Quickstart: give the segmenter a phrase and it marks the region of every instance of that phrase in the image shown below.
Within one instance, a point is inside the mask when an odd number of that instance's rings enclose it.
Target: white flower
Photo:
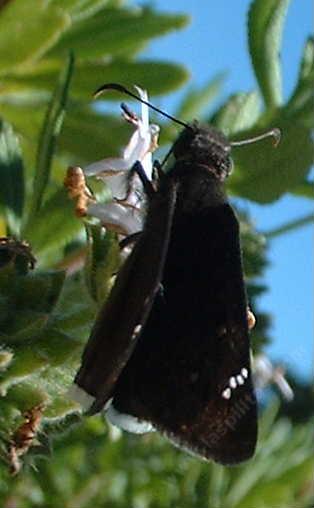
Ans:
[[[76,210],[77,215],[95,217],[107,228],[124,235],[128,235],[142,230],[144,214],[144,204],[143,187],[138,175],[134,174],[130,181],[129,171],[136,161],[140,161],[148,178],[152,180],[152,153],[157,147],[159,128],[156,124],[149,124],[149,113],[148,106],[142,103],[140,119],[124,105],[122,106],[124,119],[136,127],[128,144],[124,149],[120,158],[106,158],[93,163],[82,169],[78,167],[69,167],[65,183],[71,197],[77,199]],[[105,203],[98,203],[89,190],[84,179],[91,176],[104,180],[111,191],[112,201]],[[144,100],[148,100],[147,93],[138,87],[136,87],[140,97]]]
[[[253,365],[254,379],[256,388],[262,389],[272,383],[276,385],[281,393],[285,399],[289,401],[293,400],[294,396],[293,391],[289,384],[284,375],[284,369],[280,366],[274,366],[268,358],[268,357],[262,354],[260,354],[254,357]]]
[[[108,229],[112,229],[122,234],[128,235],[141,230],[143,222],[143,208],[142,185],[137,175],[133,176],[131,187],[128,183],[127,173],[132,167],[136,161],[140,161],[149,179],[152,179],[152,152],[156,149],[159,131],[159,126],[149,123],[148,105],[142,104],[141,119],[128,110],[124,109],[124,118],[135,126],[136,128],[128,144],[125,148],[120,158],[106,158],[91,164],[83,169],[85,176],[94,176],[100,179],[104,179],[112,194],[113,200],[107,204],[92,203],[87,206],[86,214],[98,218]],[[138,87],[136,87],[142,100],[148,101],[147,93]]]

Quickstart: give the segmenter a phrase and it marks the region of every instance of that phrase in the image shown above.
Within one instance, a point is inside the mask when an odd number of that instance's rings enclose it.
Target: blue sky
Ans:
[[[191,72],[191,84],[199,86],[205,83],[218,72],[225,70],[229,72],[220,98],[222,102],[231,92],[256,90],[256,83],[247,50],[246,29],[246,17],[250,1],[210,0],[154,0],[153,5],[159,10],[175,12],[185,12],[193,18],[189,27],[152,43],[143,56],[172,60],[184,64]],[[290,367],[302,377],[307,378],[313,373],[313,295],[312,291],[313,271],[312,244],[312,227],[307,226],[271,241],[269,245],[269,256],[271,265],[264,276],[270,292],[261,299],[261,308],[269,312],[274,319],[271,333],[274,343],[267,349],[272,359],[278,360]],[[282,55],[284,95],[286,99],[293,89],[298,71],[298,66],[305,40],[312,31],[311,20],[313,15],[310,0],[291,0],[284,31]],[[249,209],[258,229],[265,231],[313,211],[312,201],[286,196],[273,205],[262,206],[246,202],[245,206]],[[182,91],[159,100],[157,105],[169,112],[174,112]],[[133,1],[139,5],[145,3]]]

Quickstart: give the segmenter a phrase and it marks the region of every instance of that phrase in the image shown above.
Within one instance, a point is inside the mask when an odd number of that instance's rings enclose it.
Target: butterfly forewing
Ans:
[[[176,193],[175,185],[170,185],[166,193],[153,199],[147,217],[145,230],[136,244],[132,252],[119,272],[114,286],[106,303],[100,312],[83,355],[81,367],[74,382],[88,394],[95,398],[90,412],[100,410],[111,396],[115,384],[121,372],[132,353],[150,310],[156,293],[158,291],[168,245],[170,230],[175,203]],[[158,214],[154,213],[156,206],[159,210]]]

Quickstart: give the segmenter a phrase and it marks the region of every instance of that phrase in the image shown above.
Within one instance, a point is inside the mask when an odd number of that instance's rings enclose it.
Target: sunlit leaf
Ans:
[[[314,38],[309,38],[305,46],[300,68],[298,79],[295,89],[287,105],[287,109],[290,113],[299,114],[305,106],[313,115],[314,101],[314,90],[313,86],[314,76]]]
[[[148,8],[126,9],[111,9],[105,8],[101,11],[98,11],[95,15],[74,24],[72,28],[66,32],[53,49],[49,55],[55,56],[66,51],[70,48],[75,48],[77,57],[88,59],[118,55],[122,56],[125,52],[129,53],[134,48],[136,49],[154,37],[162,35],[172,30],[181,28],[186,25],[188,20],[187,16],[180,15],[160,14],[155,12]]]
[[[33,184],[33,192],[30,215],[28,220],[32,220],[41,207],[46,187],[49,181],[52,159],[54,153],[56,141],[62,127],[69,87],[70,82],[73,70],[74,60],[72,55],[70,55],[65,68],[61,75],[46,115],[41,132],[37,154],[36,169]]]
[[[266,140],[258,143],[258,149],[256,144],[235,148],[232,153],[236,166],[230,180],[230,191],[259,203],[273,202],[286,192],[291,192],[303,180],[310,170],[313,159],[313,147],[309,130],[297,122],[292,122],[283,116],[279,115],[272,119],[268,125],[259,128],[255,127],[250,131],[245,131],[242,135],[243,139],[259,134],[274,127],[279,127],[283,135],[278,147],[273,147],[270,141]]]
[[[254,0],[249,11],[248,22],[248,37],[250,53],[253,66],[260,89],[267,107],[272,108],[281,104],[282,98],[282,83],[280,63],[280,51],[283,25],[290,0]]]
[[[84,163],[91,162],[101,159],[107,156],[117,156],[120,152],[122,147],[126,145],[132,131],[131,127],[124,122],[119,116],[107,115],[98,113],[91,109],[83,108],[78,108],[73,110],[66,116],[63,133],[59,141],[61,149],[70,154],[74,164],[84,165]],[[86,144],[86,138],[90,140]]]
[[[143,61],[135,62],[114,60],[113,62],[89,61],[78,62],[75,71],[71,88],[71,92],[74,97],[85,101],[92,98],[92,94],[102,83],[109,82],[120,82],[127,86],[132,86],[138,82],[142,88],[149,90],[150,95],[165,93],[170,91],[176,88],[185,82],[188,77],[187,71],[182,66],[174,64],[157,61]],[[42,91],[44,90],[51,91],[57,80],[60,66],[58,61],[45,60],[21,76],[20,75],[18,81],[15,76],[7,76],[7,83],[13,85],[22,91],[34,88]],[[107,94],[109,98],[116,97],[112,94]]]
[[[67,196],[65,189],[61,189],[44,203],[39,214],[29,222],[24,232],[24,236],[32,245],[35,255],[39,257],[47,251],[55,248],[59,248],[64,245],[76,235],[82,228],[81,222],[74,214],[74,208],[73,203]]]
[[[305,180],[295,187],[291,192],[293,194],[297,196],[300,196],[305,197],[310,199],[314,199],[314,183],[311,181],[307,181]]]
[[[53,3],[42,0],[15,0],[10,2],[1,10],[0,23],[0,73],[15,70],[22,64],[27,64],[41,57],[51,46],[55,44],[61,34],[70,24],[70,19],[63,10],[53,5]]]
[[[255,91],[250,93],[239,93],[230,97],[224,105],[211,117],[210,122],[217,126],[220,129],[228,136],[232,134],[252,127],[256,122],[260,113],[260,104],[258,95]]]
[[[184,120],[190,121],[195,118],[200,119],[205,117],[209,107],[220,91],[225,78],[225,73],[221,73],[212,79],[204,86],[199,89],[191,88],[186,94],[176,113],[177,117]]]
[[[314,213],[311,213],[299,218],[295,219],[273,229],[265,232],[264,234],[267,239],[270,239],[275,238],[281,235],[295,230],[310,224],[314,224]]]

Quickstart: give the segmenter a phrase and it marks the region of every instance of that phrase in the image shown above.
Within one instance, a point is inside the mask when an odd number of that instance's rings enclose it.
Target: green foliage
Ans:
[[[107,136],[105,118],[90,107],[91,93],[103,80],[137,82],[156,93],[162,93],[178,86],[187,76],[185,69],[170,63],[135,61],[135,54],[153,37],[184,26],[187,20],[186,16],[164,15],[147,8],[137,9],[124,7],[115,2],[78,0],[65,2],[23,2],[16,0],[0,4],[1,47],[0,54],[0,113],[5,120],[1,120],[0,149],[1,226],[7,234],[16,236],[31,243],[39,268],[32,273],[29,268],[33,261],[28,245],[20,242],[1,243],[0,290],[1,323],[0,370],[1,413],[0,426],[2,458],[13,466],[12,449],[15,434],[23,423],[25,411],[43,405],[45,423],[62,419],[77,409],[76,405],[64,396],[78,364],[83,345],[95,315],[96,306],[92,298],[99,301],[104,299],[110,287],[112,273],[118,269],[118,245],[115,237],[95,229],[93,233],[86,276],[81,272],[70,277],[56,265],[67,266],[67,259],[75,257],[80,265],[86,254],[82,246],[82,223],[75,217],[73,207],[62,184],[66,157],[88,159],[101,152],[105,136],[110,151],[121,146],[121,136],[112,137],[112,132],[126,136],[129,130],[113,117],[107,117]],[[96,139],[91,153],[86,139]],[[76,55],[76,64],[74,68],[74,51]],[[65,112],[68,120],[64,126]],[[21,455],[28,451],[20,449]]]
[[[248,32],[250,52],[253,66],[263,98],[268,109],[274,108],[280,105],[282,100],[282,82],[280,64],[280,50],[283,24],[289,3],[289,0],[255,0],[252,4],[249,12],[248,23]]]
[[[11,126],[5,122],[0,120],[0,176],[1,180],[0,191],[0,211],[13,234],[18,232],[18,223],[22,216],[24,204],[24,169],[18,139],[14,133]]]
[[[85,142],[73,137],[73,127],[68,130],[68,125],[75,125],[78,131],[82,126],[81,113],[88,125],[89,137],[100,141],[94,147],[93,157],[102,158],[102,139],[110,139],[110,147],[113,152],[120,147],[119,138],[111,137],[112,121],[110,117],[102,117],[102,135],[100,140],[98,135],[99,125],[94,126],[94,112],[91,103],[93,91],[104,81],[122,81],[127,85],[138,83],[149,90],[151,95],[165,93],[179,87],[189,76],[182,66],[161,61],[135,61],[135,56],[153,38],[184,27],[188,21],[187,16],[157,13],[153,8],[124,6],[122,1],[86,1],[32,0],[26,3],[21,0],[12,0],[0,6],[0,77],[1,81],[0,100],[0,113],[21,137],[25,155],[30,163],[34,164],[33,141],[38,137],[42,119],[51,93],[54,88],[65,58],[71,50],[75,53],[76,66],[71,87],[72,100],[68,107],[68,117],[55,163],[56,167],[59,157],[70,154],[73,160],[77,159],[80,163],[90,161],[91,156]]]
[[[282,138],[278,147],[273,150],[268,148],[269,142],[261,142],[258,148],[258,158],[256,154],[257,150],[256,146],[248,146],[242,149],[235,149],[233,155],[235,162],[235,170],[229,182],[231,192],[260,203],[274,202],[287,192],[308,197],[313,197],[310,184],[307,179],[313,160],[313,142],[310,134],[314,124],[313,108],[314,102],[313,80],[314,76],[314,43],[311,38],[306,43],[300,67],[299,77],[294,91],[285,105],[281,101],[281,75],[279,55],[282,26],[288,2],[271,0],[266,2],[257,0],[252,3],[249,15],[249,47],[256,76],[264,101],[264,108],[262,112],[257,92],[233,95],[210,120],[235,139],[243,139],[252,137],[263,131],[276,127],[281,128]]]
[[[101,417],[93,417],[72,428],[71,432],[62,433],[62,426],[55,426],[49,430],[57,433],[50,459],[38,461],[39,471],[30,471],[23,477],[0,483],[0,492],[5,503],[10,499],[22,508],[55,508],[61,506],[72,508],[125,508],[140,506],[144,508],[193,507],[224,508],[309,508],[313,502],[313,493],[311,489],[313,465],[313,421],[294,427],[285,419],[277,419],[278,404],[272,404],[262,416],[260,423],[260,441],[255,457],[247,464],[236,467],[224,467],[211,463],[202,462],[174,448],[156,434],[136,436],[118,431],[104,422]]]
[[[143,437],[120,434],[98,417],[80,422],[77,406],[64,396],[71,383],[98,306],[106,297],[120,261],[116,237],[89,223],[87,247],[81,222],[75,216],[62,182],[68,161],[82,165],[115,153],[124,146],[131,130],[120,120],[91,105],[91,94],[101,83],[117,81],[131,87],[135,82],[148,90],[150,95],[166,93],[182,84],[187,77],[186,69],[171,63],[135,59],[137,55],[151,38],[185,26],[186,16],[157,13],[153,8],[133,8],[118,0],[40,0],[27,2],[13,0],[0,3],[0,205],[2,236],[6,233],[31,243],[38,267],[32,273],[26,245],[15,252],[1,247],[0,270],[0,455],[4,463],[10,459],[8,452],[16,431],[23,425],[25,411],[43,403],[43,422],[31,452],[21,459],[27,466],[19,478],[8,478],[7,467],[0,466],[0,495],[6,506],[31,507],[161,507],[260,508],[310,508],[314,501],[311,493],[312,451],[312,421],[294,428],[287,419],[277,419],[277,408],[269,407],[262,417],[259,450],[251,463],[237,468],[224,468],[196,460],[173,448],[156,434]],[[281,93],[280,40],[288,0],[253,0],[248,19],[249,49],[263,104],[257,91],[235,93],[208,119],[233,139],[243,139],[274,127],[282,128],[283,142],[275,150],[268,141],[234,150],[235,169],[228,185],[231,193],[263,203],[272,202],[287,192],[312,198],[308,175],[312,160],[311,130],[314,124],[313,107],[314,44],[311,38],[306,44],[295,89],[287,103],[283,105]],[[250,303],[258,319],[253,334],[253,347],[258,350],[268,340],[269,317],[259,311],[258,298],[266,289],[260,281],[267,263],[264,236],[256,232],[248,217],[240,212],[244,265]],[[184,119],[201,116],[220,88],[224,75],[218,75],[201,89],[190,89],[183,100],[177,115]],[[302,217],[269,233],[271,237],[310,221],[312,217]],[[174,125],[162,127],[163,142],[173,141]],[[49,456],[52,436],[55,440],[53,453]],[[46,457],[46,461],[34,460],[37,455]],[[27,465],[40,468],[36,473]],[[108,99],[119,98],[109,93]]]

